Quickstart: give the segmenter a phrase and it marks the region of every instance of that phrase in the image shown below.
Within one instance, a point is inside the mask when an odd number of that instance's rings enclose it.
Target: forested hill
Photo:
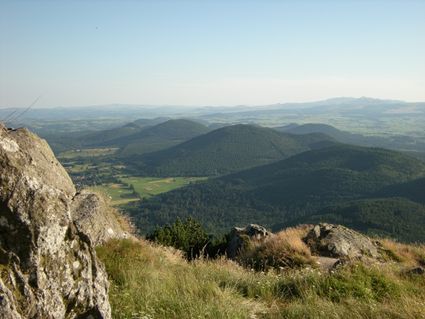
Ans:
[[[389,186],[383,189],[377,194],[378,196],[387,197],[401,196],[423,204],[425,204],[425,177],[419,178],[412,181],[405,182]]]
[[[234,125],[215,130],[206,134],[197,137],[171,148],[149,154],[133,160],[135,164],[139,164],[143,172],[152,175],[177,176],[195,176],[220,175],[270,163],[310,149],[323,147],[334,143],[333,139],[323,134],[294,135],[281,133],[269,128],[250,125]]]
[[[115,128],[93,132],[69,132],[65,134],[45,134],[44,136],[54,147],[57,152],[68,150],[90,148],[119,148],[120,152],[117,155],[124,157],[132,155],[140,155],[148,152],[152,152],[179,144],[194,137],[205,133],[211,130],[205,125],[190,120],[182,119],[176,119],[170,120],[166,118],[157,118],[153,119],[140,119]]]
[[[308,123],[299,125],[295,123],[279,127],[274,128],[279,131],[284,132],[295,134],[303,134],[314,133],[318,132],[326,134],[333,137],[338,140],[348,138],[354,135],[362,136],[357,134],[353,134],[349,132],[342,131],[330,125],[319,123]]]
[[[148,128],[132,135],[110,141],[110,142],[122,148],[118,154],[121,157],[135,156],[173,146],[210,131],[208,127],[200,123],[184,119],[177,119],[173,120],[170,120]]]
[[[335,145],[332,146],[301,153],[285,160],[268,165],[237,173],[223,178],[227,180],[241,179],[257,187],[270,185],[271,182],[283,181],[289,176],[300,174],[300,178],[304,176],[310,178],[312,172],[318,172],[328,179],[332,176],[336,177],[340,175],[348,174],[353,176],[344,185],[352,187],[358,181],[363,184],[361,188],[365,191],[364,181],[369,180],[370,182],[367,188],[373,190],[372,186],[376,184],[376,189],[383,185],[395,183],[412,179],[425,173],[425,163],[412,157],[403,154],[398,152],[379,148],[371,148],[348,145]],[[334,176],[326,172],[335,172]],[[331,183],[326,189],[334,186]],[[316,185],[321,188],[322,185]],[[319,184],[322,184],[319,179]]]
[[[93,131],[86,127],[80,129],[78,126],[69,131],[64,131],[58,130],[59,124],[52,127],[52,125],[47,129],[36,130],[38,134],[45,138],[56,153],[58,153],[69,150],[104,147],[118,147],[111,141],[121,138],[125,138],[134,134],[141,132],[149,127],[157,125],[168,120],[168,118],[162,117],[151,119],[139,119],[121,126]]]
[[[124,139],[129,136],[132,136],[139,133],[148,128],[162,123],[167,121],[169,119],[161,117],[162,118],[148,119],[140,119],[118,127],[106,130],[95,132],[85,135],[82,142],[87,146],[120,146],[113,142],[119,139]]]
[[[400,239],[409,240],[415,236],[418,240],[425,241],[425,208],[423,204],[415,201],[396,189],[390,195],[388,187],[404,182],[408,183],[425,175],[425,163],[400,153],[377,148],[370,148],[341,145],[301,153],[282,161],[211,180],[205,183],[191,186],[165,194],[144,202],[135,212],[135,219],[142,229],[155,224],[161,225],[174,221],[177,217],[194,216],[212,231],[220,232],[234,225],[241,225],[253,222],[275,227],[303,221],[314,215],[318,220],[322,217],[326,220],[325,208],[331,210],[334,217],[341,212],[348,224],[349,218],[354,218],[358,209],[349,209],[340,205],[350,202],[351,207],[359,207],[357,201],[362,201],[363,213],[373,215],[375,219],[368,218],[363,226],[366,231],[373,229],[374,233],[388,234],[392,232]],[[391,231],[395,227],[389,224],[389,220],[395,221],[394,216],[398,216],[397,225],[399,229],[412,229],[416,234],[404,234],[400,231]],[[384,197],[383,190],[387,192],[386,196],[393,200],[376,202],[379,198]],[[369,209],[364,200],[375,201]],[[376,215],[376,209],[379,205],[383,213]],[[413,210],[416,218],[407,218]],[[351,217],[347,215],[347,211],[352,213]]]

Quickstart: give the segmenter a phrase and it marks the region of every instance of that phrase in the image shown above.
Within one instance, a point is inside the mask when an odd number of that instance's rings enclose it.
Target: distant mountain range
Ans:
[[[280,103],[269,105],[247,106],[242,105],[236,106],[166,106],[119,104],[100,105],[69,107],[51,107],[47,108],[35,107],[26,112],[22,116],[20,120],[30,119],[45,120],[70,120],[96,118],[128,118],[132,117],[149,118],[169,116],[175,117],[215,115],[221,113],[243,113],[245,114],[268,111],[274,112],[292,110],[310,110],[317,109],[323,112],[336,111],[334,110],[347,111],[378,112],[404,114],[421,113],[425,113],[425,102],[408,102],[397,100],[392,100],[378,99],[367,97],[354,98],[348,97],[338,97],[320,101],[310,102],[286,103]],[[20,112],[18,108],[4,106],[0,108],[0,119],[6,119],[13,111],[18,110],[18,115]],[[21,108],[23,111],[26,107]]]
[[[322,133],[327,135],[342,143],[365,146],[373,146],[399,150],[425,152],[425,141],[419,141],[415,138],[410,136],[401,136],[403,135],[382,137],[383,136],[367,136],[359,134],[356,134],[345,131],[339,130],[330,125],[324,124],[309,123],[300,125],[296,124],[291,124],[280,127],[275,127],[276,130],[283,132],[294,134],[299,134]]]

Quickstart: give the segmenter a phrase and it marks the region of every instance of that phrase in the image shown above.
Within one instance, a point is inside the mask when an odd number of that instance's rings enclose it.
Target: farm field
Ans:
[[[59,159],[65,159],[86,158],[104,156],[113,154],[119,149],[117,148],[92,148],[88,149],[83,149],[71,150],[60,153],[58,156]]]
[[[117,183],[111,183],[98,186],[90,187],[91,190],[105,194],[111,201],[112,206],[123,206],[131,202],[135,202],[140,200],[139,196],[133,192],[132,188],[125,185]]]
[[[172,177],[166,178],[144,177],[126,177],[120,179],[122,183],[127,185],[129,187],[133,187],[135,192],[139,195],[141,199],[145,199],[156,195],[176,189],[198,181],[206,180],[206,177]]]
[[[122,206],[126,204],[144,199],[179,188],[198,181],[207,180],[203,177],[172,177],[166,178],[144,177],[121,177],[119,179],[120,183],[109,183],[89,188],[102,193],[109,197],[113,206]]]

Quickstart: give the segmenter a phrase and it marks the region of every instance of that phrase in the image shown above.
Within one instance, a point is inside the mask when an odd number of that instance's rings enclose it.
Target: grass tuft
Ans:
[[[390,239],[381,239],[379,241],[382,247],[388,258],[394,261],[410,266],[425,266],[425,245],[413,244],[406,244],[400,243]]]
[[[249,241],[244,248],[240,257],[240,262],[243,264],[256,270],[268,270],[272,268],[282,269],[287,268],[302,267],[308,265],[312,266],[315,265],[315,259],[311,254],[310,250],[303,240],[308,231],[307,225],[294,228],[288,228],[264,240],[254,241]]]

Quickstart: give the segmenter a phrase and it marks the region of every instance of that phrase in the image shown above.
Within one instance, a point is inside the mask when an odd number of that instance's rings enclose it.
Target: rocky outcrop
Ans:
[[[226,256],[232,259],[236,257],[247,242],[251,240],[256,240],[258,241],[263,239],[272,235],[272,233],[268,231],[265,227],[255,224],[251,224],[243,228],[237,227],[233,228],[228,236],[228,245],[226,251]]]
[[[379,251],[377,246],[370,238],[344,226],[323,223],[314,226],[310,231],[304,240],[311,250],[313,254],[321,256],[348,259],[359,259],[366,257],[375,259],[379,257]]]
[[[123,233],[115,222],[102,217],[104,207],[96,195],[85,193],[77,194],[74,186],[67,173],[54,156],[47,143],[25,129],[9,130],[0,124],[0,318],[111,318],[108,297],[108,283],[106,273],[96,256],[94,245],[115,236]],[[104,233],[95,225],[95,221],[101,221]]]
[[[329,270],[344,263],[361,260],[366,261],[378,261],[382,260],[380,244],[366,236],[360,233],[341,225],[337,225],[322,223],[317,225],[301,225],[297,227],[298,231],[283,231],[277,234],[272,233],[262,226],[254,224],[249,225],[244,228],[235,227],[227,236],[227,242],[226,253],[229,258],[237,260],[242,256],[242,260],[247,258],[247,247],[248,249],[248,255],[253,252],[257,254],[255,258],[258,259],[258,252],[263,250],[267,251],[262,258],[268,258],[275,262],[280,259],[284,259],[286,264],[284,267],[291,268],[291,262],[287,262],[296,255],[301,256],[309,256],[321,270]],[[300,242],[304,245],[307,252],[300,246]],[[260,264],[264,261],[256,260],[256,264]],[[284,240],[280,237],[284,235]],[[281,257],[283,252],[284,258]],[[308,261],[305,265],[309,265]]]
[[[132,237],[129,233],[123,230],[122,224],[116,210],[109,206],[104,197],[98,194],[85,191],[83,191],[74,196],[71,206],[71,214],[74,221],[74,224],[79,232],[86,235],[89,239],[92,245],[97,246],[111,239],[122,239]]]

